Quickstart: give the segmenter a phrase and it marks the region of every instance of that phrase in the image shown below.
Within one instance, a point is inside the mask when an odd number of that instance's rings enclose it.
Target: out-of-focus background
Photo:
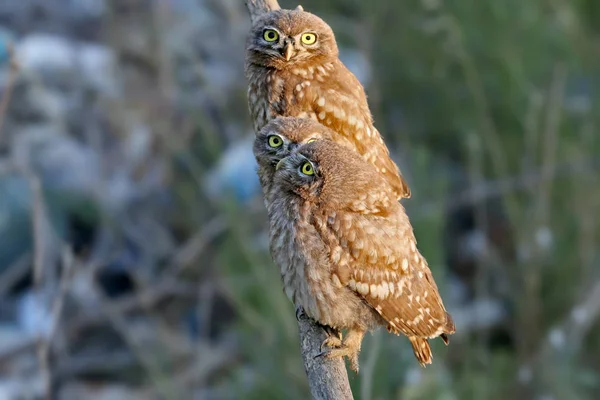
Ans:
[[[306,399],[310,395],[300,357],[294,309],[282,292],[279,275],[268,254],[266,219],[250,146],[253,136],[247,110],[243,58],[249,19],[242,0],[21,0],[0,3],[0,399],[115,399]],[[438,0],[302,0],[303,7],[330,22],[337,36],[343,60],[365,85],[377,125],[412,188],[413,198],[403,201],[413,223],[421,251],[427,258],[458,328],[448,347],[435,340],[433,365],[423,369],[415,362],[407,340],[381,331],[365,338],[359,375],[349,374],[356,399],[600,399],[600,174],[600,24],[598,1],[516,0],[444,1]],[[282,7],[296,7],[296,2],[281,0]]]

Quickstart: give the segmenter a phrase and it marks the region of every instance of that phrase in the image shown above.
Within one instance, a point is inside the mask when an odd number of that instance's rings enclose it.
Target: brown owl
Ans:
[[[353,144],[344,137],[339,135],[315,121],[307,118],[277,117],[264,126],[258,133],[255,138],[253,146],[253,150],[258,166],[258,173],[266,203],[270,202],[269,201],[273,178],[276,164],[282,159],[288,156],[302,144],[318,139],[334,141],[347,147],[353,150]]]
[[[384,325],[391,332],[408,336],[417,359],[423,365],[431,363],[432,357],[428,339],[440,336],[448,344],[447,334],[454,334],[455,328],[451,316],[447,313],[426,261],[416,248],[416,242],[411,225],[404,209],[383,177],[373,166],[347,147],[325,140],[316,140],[301,146],[292,154],[278,162],[272,184],[272,195],[268,206],[271,234],[271,254],[280,268],[286,294],[297,307],[302,307],[307,315],[321,324],[330,326],[337,330],[348,329],[345,338],[330,336],[322,345],[330,348],[322,354],[327,357],[348,356],[353,370],[358,371],[358,355],[365,331]]]
[[[382,174],[398,198],[410,198],[410,190],[396,165],[390,157],[389,152],[381,136],[373,124],[364,89],[357,79],[338,58],[338,49],[333,31],[323,20],[299,7],[295,10],[276,10],[266,13],[254,21],[247,41],[246,74],[249,85],[248,93],[249,109],[254,122],[255,132],[259,132],[270,120],[278,116],[287,116],[303,118],[311,118],[351,141],[355,149]]]

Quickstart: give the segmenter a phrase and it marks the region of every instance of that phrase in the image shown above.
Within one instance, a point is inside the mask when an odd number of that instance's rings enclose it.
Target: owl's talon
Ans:
[[[324,340],[320,346],[321,355],[324,352],[323,348],[326,347],[334,348],[338,348],[342,346],[343,344],[342,340],[337,336],[330,336]]]
[[[319,357],[323,357],[329,352],[327,351],[321,351],[321,352],[317,354],[312,358],[314,359],[321,358]]]
[[[339,357],[347,357],[350,363],[350,367],[354,372],[358,374],[359,370],[358,351],[342,344],[341,346],[322,351],[313,358],[315,359],[321,357],[325,359],[331,359]],[[325,344],[326,339],[322,345]]]
[[[306,316],[304,309],[302,306],[297,306],[295,312],[297,321],[300,321],[301,318]]]
[[[342,337],[342,333],[341,331],[337,329],[327,325],[323,325],[319,324],[323,329],[326,333],[327,335],[331,337],[331,336],[339,338],[341,341]]]

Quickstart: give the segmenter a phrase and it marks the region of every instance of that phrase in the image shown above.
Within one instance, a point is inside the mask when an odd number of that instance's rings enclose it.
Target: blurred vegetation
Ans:
[[[429,262],[451,313],[457,316],[458,331],[448,347],[434,341],[434,364],[423,370],[417,365],[407,340],[380,331],[364,339],[360,375],[349,374],[356,399],[600,399],[600,318],[600,186],[599,182],[600,140],[597,131],[600,121],[600,5],[592,0],[564,2],[553,0],[445,2],[438,0],[303,0],[302,5],[331,24],[343,49],[355,49],[369,60],[368,96],[378,127],[412,188],[413,197],[405,201],[421,250]],[[67,215],[93,226],[95,239],[76,254],[79,271],[96,270],[103,261],[93,249],[107,236],[123,247],[135,244],[133,267],[127,269],[125,297],[102,296],[100,317],[87,308],[81,315],[65,309],[62,326],[68,338],[101,337],[92,354],[103,354],[115,341],[132,349],[133,361],[84,374],[95,382],[122,382],[143,388],[139,398],[260,399],[305,399],[310,395],[299,352],[294,309],[282,291],[279,275],[268,254],[266,215],[259,192],[235,191],[247,175],[234,182],[233,194],[209,189],[207,182],[224,180],[223,166],[239,159],[242,173],[255,167],[228,153],[237,144],[248,150],[252,133],[247,111],[243,61],[245,37],[249,24],[242,0],[111,1],[100,21],[96,39],[116,53],[117,77],[123,88],[116,97],[98,99],[94,106],[103,111],[102,139],[77,138],[101,142],[99,148],[130,141],[138,123],[150,131],[149,151],[130,171],[136,183],[156,168],[163,168],[161,196],[149,190],[118,211],[102,204],[98,197],[82,199],[48,191],[49,214]],[[61,348],[54,356],[58,385],[82,374],[67,368],[75,350]],[[490,298],[500,305],[504,316],[483,329],[473,322],[489,316],[471,311]],[[107,151],[101,154],[108,167],[121,167]],[[12,217],[24,226],[31,223],[23,210]],[[18,231],[11,239],[32,238],[29,232]],[[282,7],[293,8],[298,4],[281,0]],[[147,331],[141,336],[140,320],[147,322]],[[68,228],[56,223],[59,236]],[[455,287],[469,295],[455,295]],[[159,294],[170,285],[169,295]]]

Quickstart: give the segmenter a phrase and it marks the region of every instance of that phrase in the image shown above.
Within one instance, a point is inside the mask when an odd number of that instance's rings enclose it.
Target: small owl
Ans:
[[[271,253],[280,270],[287,296],[310,317],[321,324],[339,330],[348,329],[343,340],[336,336],[329,336],[323,343],[325,357],[347,356],[352,369],[358,372],[358,356],[364,334],[369,330],[385,325],[390,332],[408,336],[417,359],[423,365],[431,363],[432,353],[427,339],[441,336],[446,345],[455,328],[451,317],[446,311],[427,262],[417,249],[412,227],[403,207],[397,200],[393,191],[373,166],[347,147],[327,140],[316,140],[302,145],[294,152],[277,163],[272,185],[270,200],[267,205],[270,223]]]
[[[258,174],[263,191],[266,204],[269,202],[273,178],[276,164],[282,159],[288,156],[302,144],[318,139],[334,141],[353,150],[353,145],[349,140],[344,137],[339,135],[315,121],[307,118],[277,117],[264,126],[258,133],[255,138],[253,146],[253,150],[258,166]]]
[[[338,49],[333,31],[323,20],[299,7],[295,10],[273,10],[254,20],[247,42],[246,75],[249,83],[248,96],[249,107],[255,131],[259,132],[270,120],[278,116],[286,116],[302,118],[311,118],[349,140],[357,151],[382,174],[398,198],[410,198],[410,190],[396,165],[390,157],[389,152],[381,136],[375,127],[363,87],[357,79],[338,58]]]

